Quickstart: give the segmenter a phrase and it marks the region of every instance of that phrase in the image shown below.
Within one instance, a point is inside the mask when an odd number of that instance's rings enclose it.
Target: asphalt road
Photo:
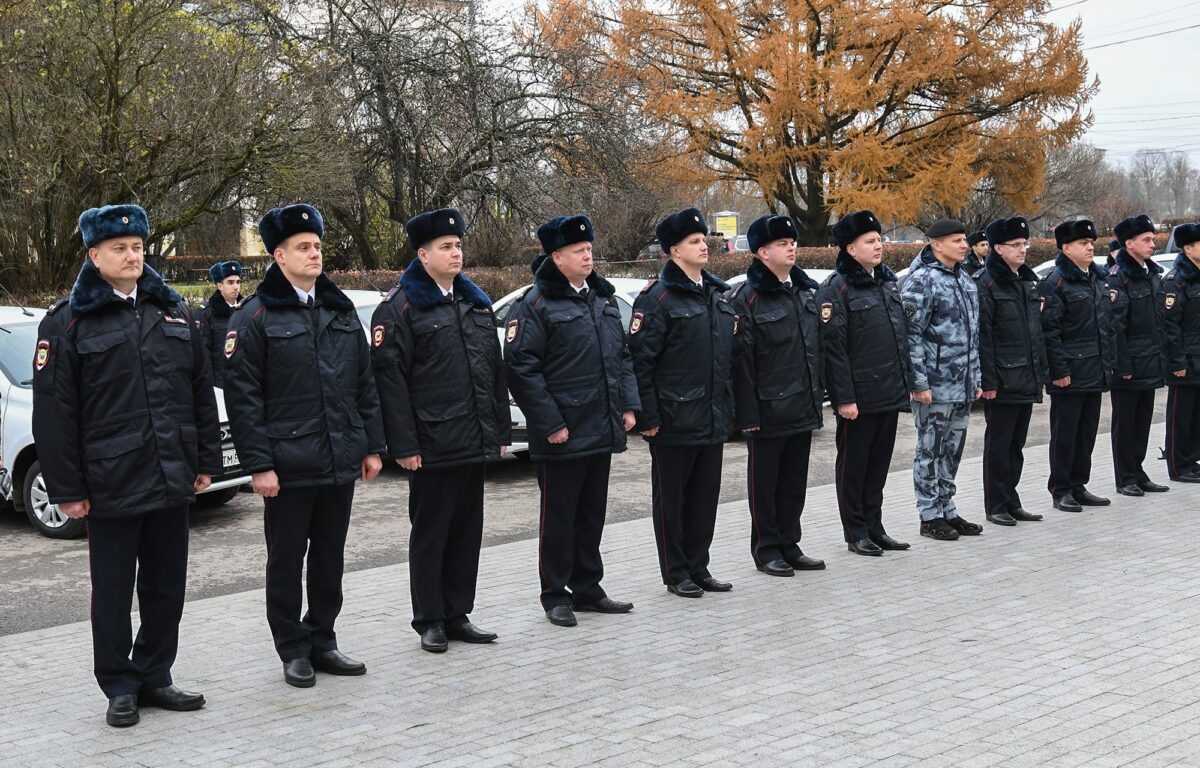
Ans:
[[[88,618],[89,582],[86,540],[56,541],[35,534],[22,514],[0,510],[0,636]],[[188,600],[262,588],[265,560],[260,497],[245,492],[220,509],[196,509],[191,524]],[[358,485],[347,549],[347,570],[360,570],[407,561],[407,474],[393,465],[374,482]],[[520,459],[499,463],[489,471],[486,491],[484,546],[537,536],[538,489],[533,464]],[[641,439],[630,439],[630,450],[614,457],[610,486],[608,519],[613,522],[650,517],[649,453]],[[835,457],[833,418],[827,411],[826,428],[814,434],[809,479],[812,486],[832,483]],[[745,443],[733,442],[726,446],[721,502],[745,499]],[[1026,463],[1045,462],[1048,436],[1048,403],[1035,407],[1026,453]],[[914,438],[912,416],[902,413],[891,471],[910,468]],[[884,511],[891,532],[901,538],[917,536],[914,510],[893,509]],[[971,458],[982,454],[984,427],[982,408],[973,413],[965,455]],[[1112,495],[1111,468],[1097,465],[1093,473],[1093,490]],[[842,547],[842,541],[806,541],[805,552],[820,557]],[[1028,507],[1049,506],[1049,498],[1042,488],[1022,488]],[[1166,473],[1152,445],[1146,467],[1154,479],[1165,480]],[[837,509],[809,509],[804,515],[837,516]],[[1160,392],[1155,420],[1162,422],[1166,396]],[[1100,440],[1107,440],[1108,405],[1102,415]],[[982,521],[983,511],[963,510],[964,516]],[[911,516],[912,526],[905,525],[905,515]]]

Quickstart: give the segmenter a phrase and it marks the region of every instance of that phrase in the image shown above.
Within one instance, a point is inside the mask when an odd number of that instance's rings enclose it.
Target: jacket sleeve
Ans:
[[[207,336],[195,322],[188,322],[192,332],[194,417],[198,435],[198,473],[209,475],[218,474],[223,470],[220,440],[220,423],[211,368],[211,350],[207,343]],[[190,320],[186,304],[181,304],[182,309]]]
[[[387,455],[387,445],[380,400],[372,365],[371,348],[361,327],[361,322],[355,313],[354,319],[359,322],[359,331],[356,335],[357,389],[356,406],[363,422],[368,444],[368,454]]]
[[[1119,274],[1110,274],[1108,281],[1112,306],[1112,332],[1115,350],[1114,375],[1118,377],[1130,376],[1133,372],[1132,363],[1128,342],[1128,329],[1130,305],[1130,301]]]
[[[820,326],[820,336],[824,359],[824,382],[830,401],[834,407],[856,403],[856,398],[847,345],[847,319],[845,307],[834,285],[827,285],[820,289],[816,296]]]
[[[923,333],[929,321],[929,303],[927,299],[924,283],[919,273],[910,275],[902,290],[902,300],[905,312],[907,340],[913,391],[920,392],[930,389],[924,352]]]
[[[234,312],[230,320],[229,333],[235,333],[233,350],[227,360],[224,382],[225,401],[232,435],[241,464],[246,471],[252,474],[274,469],[274,460],[267,429],[264,382],[266,358],[266,341],[262,326],[247,309]]]
[[[641,293],[634,304],[634,318],[641,317],[641,322],[636,332],[630,331],[628,344],[632,358],[632,363],[642,408],[636,427],[638,431],[645,431],[662,426],[655,387],[654,376],[659,356],[666,344],[668,328],[665,320],[658,311],[661,305],[652,300],[648,293]]]
[[[990,391],[997,390],[999,386],[999,377],[996,366],[992,324],[994,320],[994,300],[990,289],[983,284],[985,277],[976,281],[979,306],[979,353],[978,358],[980,369],[980,386],[983,391]]]
[[[1167,364],[1167,381],[1175,380],[1174,372],[1188,369],[1187,361],[1184,349],[1182,322],[1187,300],[1185,292],[1179,291],[1174,280],[1163,281],[1163,301],[1165,320],[1164,346]],[[1174,296],[1171,307],[1166,307],[1168,293]]]
[[[624,343],[621,349],[621,398],[623,411],[632,411],[636,414],[641,414],[642,406],[636,377],[634,372],[632,355],[628,343]]]
[[[733,353],[733,384],[736,412],[736,423],[739,429],[743,430],[761,427],[761,418],[756,386],[756,368],[755,345],[756,329],[751,312],[744,302],[738,296],[734,296],[731,303],[739,318],[739,329],[734,338]]]
[[[89,498],[89,490],[84,479],[81,446],[79,388],[80,366],[73,342],[64,330],[58,313],[44,316],[39,328],[38,347],[35,355],[46,349],[46,362],[39,368],[35,359],[32,390],[33,407],[32,429],[50,502],[56,504],[81,501]]]
[[[1061,298],[1047,278],[1039,282],[1039,295],[1044,304],[1040,316],[1043,340],[1049,373],[1050,381],[1062,379],[1069,375],[1070,371],[1062,344],[1062,325],[1065,308]]]
[[[566,422],[550,392],[544,377],[543,368],[548,349],[546,329],[540,313],[531,308],[528,301],[521,299],[516,302],[507,319],[504,352],[509,388],[525,417],[530,433],[544,439],[565,427]],[[512,340],[507,340],[511,328]]]
[[[497,336],[494,332],[490,334],[495,363],[494,392],[497,421],[498,438],[501,446],[510,446],[512,442],[511,421],[509,406],[509,395],[507,369],[503,359],[503,351]],[[493,314],[492,323],[494,328],[495,319]]]
[[[416,427],[416,421],[411,401],[409,383],[414,342],[410,328],[403,314],[392,301],[379,304],[372,316],[372,333],[382,328],[383,334],[382,342],[372,345],[371,358],[378,395],[380,400],[387,455],[394,459],[407,458],[421,454]]]

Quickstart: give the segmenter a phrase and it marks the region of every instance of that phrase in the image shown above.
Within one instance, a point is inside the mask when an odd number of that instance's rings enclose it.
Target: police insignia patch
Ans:
[[[36,348],[35,367],[37,371],[43,370],[49,361],[50,349],[50,344],[49,340],[43,339],[38,341]]]
[[[513,319],[508,323],[505,337],[506,343],[510,343],[518,336],[519,323],[519,319]]]
[[[1046,302],[1046,298],[1044,297],[1039,297],[1039,311],[1044,311],[1045,304]]]
[[[642,326],[644,316],[642,312],[639,311],[634,313],[631,320],[630,331],[631,334],[635,334],[639,332]],[[735,322],[735,328],[736,326],[736,320]]]
[[[832,302],[824,302],[820,308],[820,316],[821,322],[826,323],[831,320],[833,312],[833,306]]]
[[[383,344],[385,336],[385,329],[383,325],[378,325],[373,328],[372,335],[372,342],[374,347],[379,347]]]
[[[1110,292],[1110,302],[1116,303],[1118,296],[1118,291],[1115,289],[1110,289],[1109,294]]]
[[[1166,293],[1165,296],[1165,309],[1172,309],[1175,303],[1176,297],[1175,293]]]
[[[236,330],[232,330],[227,333],[223,351],[224,355],[227,359],[232,357],[236,350],[238,336],[238,332]]]
[[[738,335],[740,328],[740,315],[736,314],[734,315],[733,330],[733,335]]]

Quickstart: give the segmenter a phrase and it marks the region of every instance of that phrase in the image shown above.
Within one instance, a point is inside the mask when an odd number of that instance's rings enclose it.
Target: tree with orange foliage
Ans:
[[[1099,83],[1089,80],[1078,20],[1064,28],[1044,19],[1051,3],[1039,0],[552,0],[543,19],[571,20],[578,34],[605,41],[601,52],[610,76],[626,83],[625,93],[649,119],[671,136],[682,155],[696,159],[711,179],[756,182],[771,208],[782,209],[804,225],[804,243],[826,244],[831,213],[868,207],[902,223],[935,206],[953,210],[966,202],[979,180],[989,176],[997,190],[1020,210],[1038,195],[1047,152],[1077,138],[1091,121],[1087,106]]]

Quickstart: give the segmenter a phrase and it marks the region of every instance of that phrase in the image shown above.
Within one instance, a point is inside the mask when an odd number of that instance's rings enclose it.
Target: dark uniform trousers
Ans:
[[[92,587],[91,610],[95,676],[106,697],[136,693],[141,689],[151,690],[172,685],[171,669],[178,650],[178,628],[184,605],[188,548],[188,508],[183,506],[112,519],[86,518]],[[132,641],[130,615],[135,585],[137,590],[141,623],[136,639]]]
[[[1090,479],[1093,452],[1097,436],[1102,400],[1101,392],[1050,394],[1050,426],[1049,461],[1050,469],[1048,489],[1055,498],[1082,490]]]
[[[1116,483],[1118,487],[1150,480],[1143,468],[1154,409],[1155,389],[1112,389],[1111,439]]]
[[[845,540],[852,542],[886,533],[882,521],[883,491],[889,470],[896,437],[898,410],[878,413],[860,414],[857,419],[851,420],[837,417],[837,455],[835,467],[838,502]]]
[[[1200,398],[1200,387],[1192,386],[1173,386],[1168,388],[1166,438],[1165,451],[1169,474],[1172,479],[1177,479],[1180,475],[1200,469],[1200,408],[1197,403]]]
[[[410,590],[413,612],[412,626],[419,634],[438,624],[451,625],[462,624],[473,609],[482,536],[485,464],[479,462],[442,468],[422,468],[412,473],[410,480],[409,513],[412,524],[409,549]]]
[[[984,409],[986,424],[983,463],[985,507],[988,514],[1011,511],[1022,507],[1017,489],[1023,470],[1023,449],[1026,442],[1032,411],[1032,403],[1019,404],[985,401]]]
[[[756,566],[782,558],[785,553],[795,555],[801,553],[798,543],[801,539],[801,517],[806,498],[811,438],[812,432],[802,432],[788,436],[775,438],[752,436],[747,439],[749,503],[752,520],[751,549]]]
[[[713,538],[721,482],[723,443],[703,445],[657,445],[650,443],[652,461],[652,514],[663,584],[675,585],[687,579],[696,580],[709,577],[709,550]]]
[[[611,454],[603,453],[579,458],[539,462],[537,466],[541,500],[539,543],[539,572],[541,584],[541,602],[545,611],[557,606],[597,602],[607,596],[600,583],[603,577],[603,564],[600,553],[600,545],[606,514]]]
[[[268,553],[266,571],[266,598],[268,621],[279,657],[284,662],[337,648],[334,624],[343,604],[342,583],[344,549],[354,492],[354,482],[344,484],[294,488],[282,487],[276,497],[265,498],[264,526]],[[301,616],[306,550],[308,611]]]

